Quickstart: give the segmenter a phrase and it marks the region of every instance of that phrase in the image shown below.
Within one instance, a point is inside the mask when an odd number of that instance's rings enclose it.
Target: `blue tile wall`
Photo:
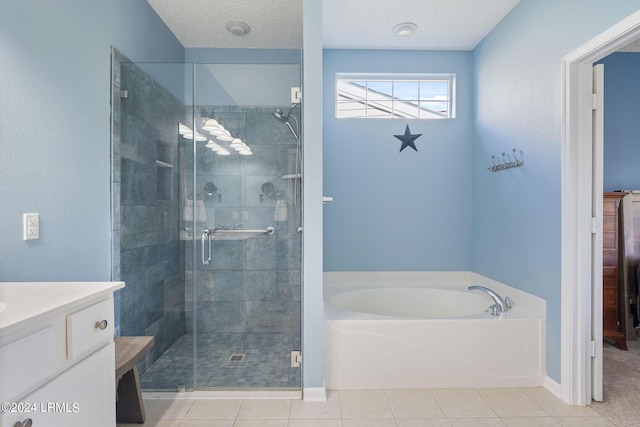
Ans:
[[[143,371],[185,333],[185,287],[184,244],[179,240],[180,218],[178,203],[177,166],[173,168],[167,181],[160,180],[160,184],[167,185],[167,189],[158,189],[157,168],[157,143],[161,142],[171,147],[173,162],[177,165],[177,123],[185,118],[185,106],[158,84],[142,70],[116,51],[112,63],[113,106],[112,167],[112,213],[113,217],[112,246],[114,251],[112,273],[114,280],[124,280],[127,286],[116,293],[116,330],[118,335],[154,335],[155,345],[139,366]],[[169,200],[159,200],[158,194],[167,195]],[[118,95],[126,89],[128,96],[122,98]]]
[[[195,256],[197,272],[195,286],[197,333],[221,332],[238,333],[299,333],[301,325],[300,313],[301,299],[301,258],[300,235],[297,230],[301,223],[301,213],[295,209],[294,190],[300,195],[300,185],[294,186],[294,181],[283,177],[295,173],[296,141],[286,126],[271,116],[275,108],[287,110],[290,106],[257,107],[201,106],[200,111],[215,112],[224,122],[231,134],[244,140],[253,152],[253,156],[220,156],[205,148],[203,142],[197,147],[196,172],[196,187],[202,195],[207,221],[196,227],[198,234],[203,226],[214,227],[221,225],[231,227],[241,224],[241,228],[264,229],[270,225],[277,229],[275,236],[260,235],[242,240],[215,240],[212,244],[212,260],[209,266],[201,266],[201,244],[187,248],[187,260]],[[211,181],[217,186],[217,192],[213,197],[205,195],[204,184]],[[262,187],[268,181],[276,187],[275,194],[269,195],[263,193]],[[187,273],[186,292],[188,299],[193,293],[189,279],[191,275]],[[276,204],[281,211],[276,219]],[[194,182],[190,178],[188,185],[191,189]],[[188,312],[189,319],[193,319],[193,313]]]

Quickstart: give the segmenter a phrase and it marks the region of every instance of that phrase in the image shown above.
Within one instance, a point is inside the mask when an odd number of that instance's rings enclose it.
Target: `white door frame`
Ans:
[[[604,98],[606,94],[604,90],[604,64],[593,65],[593,75],[592,137],[592,203],[591,212],[596,221],[592,221],[591,268],[591,305],[592,309],[591,318],[591,338],[592,342],[591,375],[590,383],[585,387],[592,392],[590,397],[587,391],[586,401],[594,400],[599,401],[603,400],[603,266],[603,207],[604,197],[603,193],[604,171]]]
[[[592,64],[640,37],[640,10],[562,58],[562,131],[561,154],[561,224],[562,228],[561,307],[561,385],[558,391],[562,400],[573,405],[590,405],[591,399],[591,321],[594,310],[602,310],[602,306],[596,307],[592,305],[592,261],[592,175],[593,171],[592,154]],[[547,388],[555,388],[548,383]]]

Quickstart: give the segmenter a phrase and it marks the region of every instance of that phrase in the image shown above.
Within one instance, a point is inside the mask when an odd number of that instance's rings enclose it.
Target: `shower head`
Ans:
[[[292,113],[293,109],[295,108],[297,104],[293,104],[285,114],[280,109],[276,109],[271,113],[277,120],[287,125],[287,126],[295,138],[295,139],[299,141],[299,136],[298,134],[291,125],[289,119],[292,118],[294,119],[296,124],[296,128],[298,128],[298,122],[296,118]]]
[[[276,119],[286,125],[296,140],[296,149],[295,172],[294,177],[302,177],[301,157],[302,155],[300,133],[300,125],[296,116],[292,114],[293,109],[295,108],[297,104],[293,103],[286,113],[283,113],[280,109],[276,109],[271,113]],[[296,212],[300,212],[301,208],[300,199],[299,201],[300,196],[298,190],[299,179],[294,179],[293,191],[294,197],[294,203]],[[292,125],[290,119],[293,119],[295,124],[295,130]]]
[[[286,122],[288,118],[280,109],[276,109],[272,114],[276,119],[284,123],[285,122]]]
[[[286,113],[284,113],[279,109],[274,110],[272,114],[276,119],[284,123],[286,123],[288,120],[293,110],[297,104],[292,104],[292,105]]]

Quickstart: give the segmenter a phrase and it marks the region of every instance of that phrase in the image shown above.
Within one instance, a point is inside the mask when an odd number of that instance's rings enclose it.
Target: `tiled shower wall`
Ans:
[[[253,156],[242,156],[234,153],[230,156],[219,156],[199,143],[197,151],[197,163],[196,190],[206,211],[206,221],[197,222],[196,230],[200,233],[203,226],[214,227],[261,229],[271,226],[277,230],[273,236],[261,235],[243,240],[214,240],[212,246],[212,260],[209,266],[201,266],[201,244],[196,244],[196,322],[198,334],[212,332],[297,334],[298,340],[301,328],[301,238],[298,228],[301,224],[300,203],[300,179],[293,177],[295,173],[296,141],[286,126],[271,115],[276,107],[219,107],[199,107],[199,114],[214,112],[223,119],[231,134],[244,140],[253,152]],[[206,183],[213,183],[217,189],[216,195],[209,195],[205,190]],[[273,184],[274,192],[267,194],[262,190],[265,183]],[[187,299],[192,292],[187,278]]]
[[[185,288],[184,247],[179,238],[180,222],[178,198],[178,158],[177,149],[178,133],[177,122],[184,121],[185,109],[183,104],[138,67],[114,50],[112,58],[112,127],[112,165],[113,279],[126,281],[126,287],[116,292],[116,333],[123,336],[136,335],[153,335],[156,343],[141,366],[146,369],[185,332]]]

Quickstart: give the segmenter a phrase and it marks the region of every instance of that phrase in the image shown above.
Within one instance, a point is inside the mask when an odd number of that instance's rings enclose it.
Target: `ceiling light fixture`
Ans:
[[[250,27],[246,23],[239,21],[230,21],[226,23],[226,27],[227,31],[236,36],[243,36],[247,34],[251,31]]]
[[[400,37],[408,37],[412,35],[416,30],[417,29],[417,25],[413,23],[409,22],[405,22],[397,25],[392,30],[394,34]]]

